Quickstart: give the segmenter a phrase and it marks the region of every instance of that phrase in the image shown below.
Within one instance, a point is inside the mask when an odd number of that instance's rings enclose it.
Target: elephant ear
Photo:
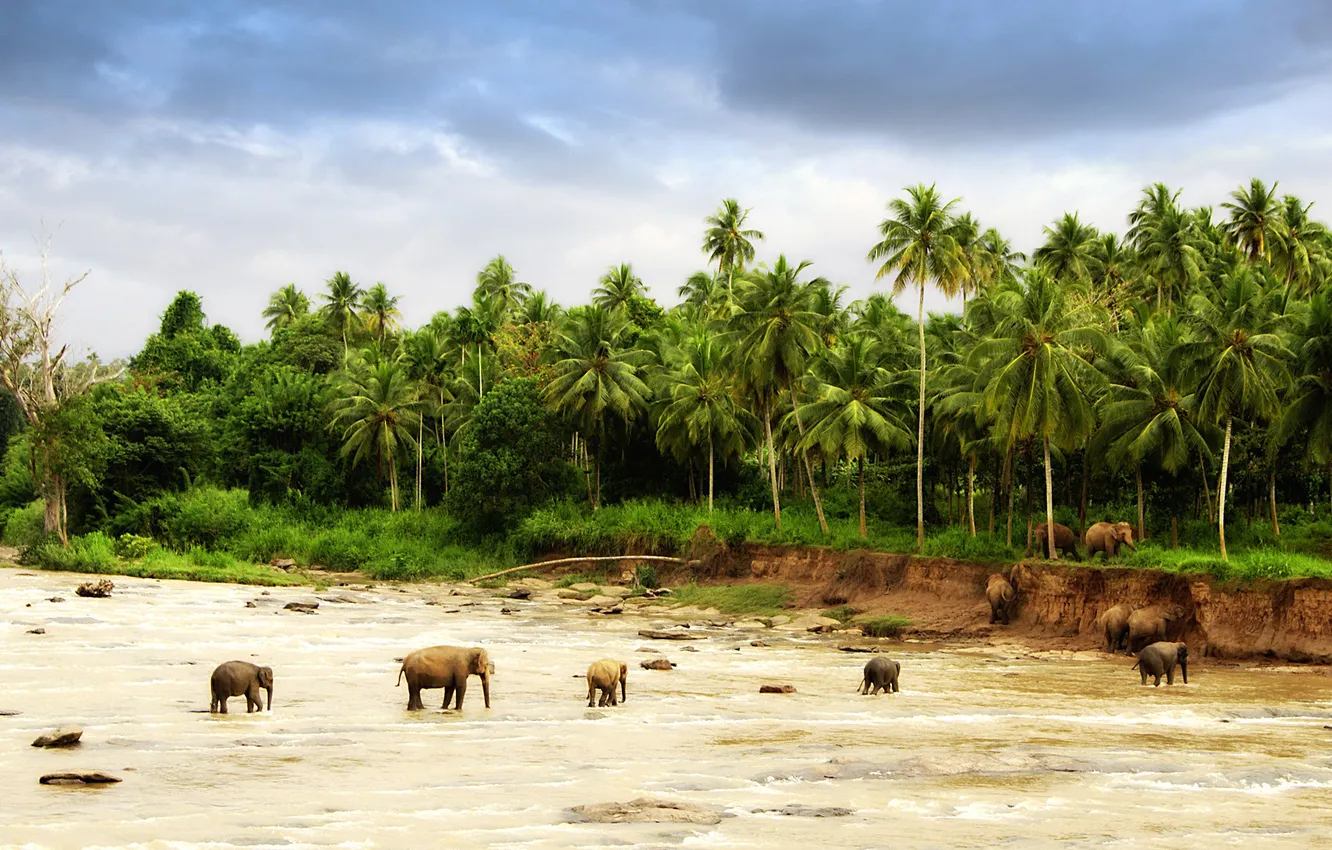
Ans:
[[[469,672],[476,675],[486,675],[489,671],[489,660],[485,650],[477,650],[472,657]]]

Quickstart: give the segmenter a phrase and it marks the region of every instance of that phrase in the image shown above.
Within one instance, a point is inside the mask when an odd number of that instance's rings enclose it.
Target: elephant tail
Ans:
[[[1138,669],[1140,663],[1140,659],[1134,662],[1136,663],[1129,669],[1134,670]]]
[[[402,677],[405,672],[405,663],[400,669],[397,683],[395,685],[396,688],[401,685]]]

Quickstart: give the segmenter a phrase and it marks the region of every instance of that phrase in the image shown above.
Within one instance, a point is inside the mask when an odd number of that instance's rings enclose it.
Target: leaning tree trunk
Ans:
[[[826,536],[829,532],[829,527],[825,517],[819,492],[814,478],[807,448],[802,448],[800,451],[810,488],[810,492],[813,500],[821,530]],[[799,404],[793,383],[788,382],[788,390],[790,394],[793,407],[793,411],[802,445],[805,437],[805,431],[801,417]]]
[[[974,503],[974,490],[976,459],[974,452],[968,459],[967,504],[969,529],[970,537],[976,537],[976,529]]]
[[[1226,421],[1221,474],[1218,492],[1218,526],[1220,553],[1223,561],[1228,561],[1225,539],[1225,511],[1228,468],[1232,428],[1232,420],[1229,416]]]
[[[441,414],[440,421],[440,435],[441,451],[443,471],[443,486],[445,495],[449,494],[449,480],[447,450],[447,442],[444,417]]]
[[[709,450],[708,459],[708,510],[711,515],[713,511],[714,479],[714,451],[713,438],[711,432],[709,432],[708,445]]]
[[[1057,560],[1057,551],[1055,543],[1055,538],[1053,518],[1053,479],[1052,475],[1050,450],[1048,436],[1043,441],[1046,491],[1047,539],[1048,557],[1052,560]]]
[[[1144,539],[1145,512],[1144,497],[1141,472],[1141,467],[1139,463],[1135,463],[1134,467],[1137,492],[1137,535],[1139,540]]]
[[[781,512],[777,477],[775,452],[771,424],[771,412],[770,405],[766,405],[764,411],[764,423],[767,446],[768,458],[775,524],[777,532],[781,532]]]
[[[924,327],[924,297],[925,293],[924,282],[919,284],[918,328],[919,358],[920,362],[919,383],[919,395],[916,486],[917,506],[917,551],[923,550],[924,539],[923,520],[923,471],[926,377],[926,353]]]
[[[859,532],[862,539],[867,538],[867,526],[866,521],[865,498],[864,459],[863,453],[858,459],[859,499]]]
[[[1276,490],[1275,486],[1276,482],[1276,473],[1274,468],[1269,477],[1269,501],[1272,527],[1274,535],[1280,537],[1280,529],[1277,511]]]

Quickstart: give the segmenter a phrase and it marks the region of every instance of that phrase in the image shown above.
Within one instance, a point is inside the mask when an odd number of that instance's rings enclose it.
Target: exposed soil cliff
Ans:
[[[1151,570],[1034,563],[1022,563],[1010,568],[938,558],[806,548],[746,546],[731,549],[714,541],[710,545],[693,547],[701,562],[691,571],[694,579],[721,582],[771,581],[796,587],[800,607],[825,607],[847,603],[867,613],[896,613],[912,618],[914,633],[925,638],[1010,636],[1023,642],[1061,648],[1086,649],[1103,645],[1100,614],[1118,603],[1175,609],[1172,639],[1184,639],[1204,654],[1228,658],[1260,656],[1332,664],[1332,582],[1320,579],[1302,579],[1235,586],[1219,584],[1210,577],[1177,575]],[[984,591],[989,574],[1002,571],[1017,587],[1016,617],[1009,627],[990,626]]]

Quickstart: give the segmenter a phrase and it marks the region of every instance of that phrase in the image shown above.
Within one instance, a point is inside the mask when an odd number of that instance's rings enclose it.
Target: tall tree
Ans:
[[[340,332],[344,347],[344,359],[347,355],[349,331],[353,331],[359,327],[359,313],[364,295],[362,288],[351,280],[346,272],[339,271],[326,281],[328,291],[320,296],[325,302],[320,311],[334,328]]]
[[[403,450],[413,445],[419,430],[418,394],[401,359],[372,351],[351,358],[336,379],[337,394],[330,406],[333,417],[330,428],[342,427],[342,454],[351,456],[354,465],[373,457],[379,477],[389,480],[391,510],[396,511],[399,505],[398,464]]]
[[[1096,228],[1080,221],[1078,213],[1064,213],[1053,227],[1048,226],[1044,228],[1046,240],[1033,254],[1033,260],[1048,271],[1056,281],[1068,283],[1087,283],[1091,281],[1097,265],[1097,242],[1099,235]]]
[[[398,328],[401,318],[401,313],[397,306],[401,297],[390,295],[385,285],[378,282],[366,291],[362,299],[362,321],[364,325],[382,345],[389,334]]]
[[[1328,472],[1329,487],[1332,487],[1332,297],[1326,292],[1319,292],[1310,300],[1309,307],[1293,334],[1292,345],[1295,383],[1288,393],[1274,433],[1279,446],[1299,436],[1303,438],[1300,443],[1308,460]]]
[[[508,314],[519,308],[533,290],[530,284],[519,280],[513,267],[503,255],[497,255],[477,274],[477,289],[486,299],[496,303],[503,314]]]
[[[1267,259],[1281,216],[1281,206],[1276,195],[1276,183],[1269,189],[1260,178],[1252,178],[1248,187],[1241,187],[1230,194],[1231,200],[1220,205],[1229,212],[1229,217],[1222,230],[1244,254],[1250,264]]]
[[[800,280],[800,275],[812,264],[807,261],[792,265],[782,254],[771,268],[762,266],[747,273],[737,313],[730,320],[734,356],[741,383],[758,403],[763,417],[769,452],[769,468],[776,524],[780,530],[780,506],[778,497],[772,422],[778,397],[783,390],[789,392],[796,424],[802,442],[805,433],[796,381],[804,377],[811,356],[822,350],[823,342],[818,331],[822,318],[811,310],[812,286]],[[828,534],[828,527],[807,449],[800,451],[821,529]]]
[[[632,264],[622,263],[608,269],[599,280],[599,284],[592,292],[592,300],[594,304],[610,312],[622,312],[635,296],[642,295],[644,290],[644,283],[633,271]]]
[[[1002,315],[992,337],[982,341],[972,349],[971,361],[983,374],[983,396],[987,413],[993,417],[1006,445],[1028,438],[1040,440],[1044,451],[1046,495],[1046,522],[1053,524],[1053,483],[1050,445],[1073,449],[1089,435],[1096,421],[1090,392],[1104,383],[1104,377],[1082,356],[1083,352],[1102,353],[1108,348],[1099,310],[1087,304],[1075,305],[1051,275],[1040,268],[1028,271],[1023,287],[1006,289],[993,296]],[[1055,560],[1054,534],[1048,534],[1049,557]]]
[[[463,347],[465,357],[466,346],[470,345],[474,347],[477,363],[477,399],[485,397],[484,368],[484,352],[488,349],[493,350],[495,338],[504,316],[505,303],[500,296],[489,294],[479,286],[474,293],[472,305],[458,308],[452,326],[452,332]]]
[[[925,287],[932,282],[948,297],[956,296],[965,266],[960,247],[950,231],[952,224],[952,209],[960,199],[944,202],[934,186],[919,185],[906,189],[907,198],[897,198],[888,203],[889,216],[879,224],[881,241],[871,248],[868,258],[871,262],[882,262],[875,279],[893,276],[893,294],[898,296],[913,284],[917,287],[919,298],[917,321],[919,340],[919,395],[917,441],[917,549],[924,546],[924,489],[923,485],[926,378],[927,373],[924,306]]]
[[[755,254],[754,242],[764,240],[764,235],[760,230],[744,228],[751,209],[742,208],[735,198],[726,198],[717,212],[705,220],[706,226],[702,249],[711,262],[717,262],[719,274],[726,277],[728,299],[734,297],[734,280],[737,274],[743,274],[746,264],[753,261]]]
[[[265,327],[271,332],[292,325],[299,319],[308,314],[310,305],[308,297],[290,282],[271,295],[269,301],[262,314],[267,321]]]
[[[1279,219],[1269,248],[1273,266],[1284,278],[1286,287],[1303,294],[1311,293],[1319,283],[1327,279],[1329,269],[1332,265],[1332,233],[1325,224],[1310,217],[1309,213],[1313,203],[1305,204],[1293,195],[1285,195],[1282,200]]]

